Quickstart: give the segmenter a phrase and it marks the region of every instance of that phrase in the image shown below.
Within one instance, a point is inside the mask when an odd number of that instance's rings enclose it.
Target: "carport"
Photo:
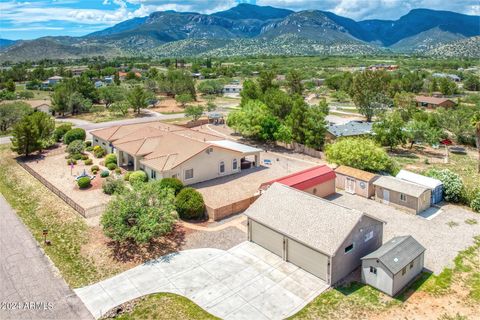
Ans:
[[[208,141],[208,143],[215,145],[219,147],[228,148],[226,149],[234,150],[243,154],[243,157],[252,156],[254,156],[255,166],[258,167],[260,166],[260,153],[264,150],[257,148],[256,148],[242,144],[229,140],[220,140],[218,141]]]

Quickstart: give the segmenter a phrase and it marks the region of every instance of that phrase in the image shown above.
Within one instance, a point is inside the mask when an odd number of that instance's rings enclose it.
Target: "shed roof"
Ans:
[[[411,182],[433,189],[443,184],[440,180],[418,174],[405,170],[400,170],[400,171],[396,176],[396,178]]]
[[[418,184],[412,183],[404,180],[389,176],[382,176],[373,183],[376,187],[377,186],[394,191],[403,193],[404,194],[409,195],[413,197],[419,197],[426,191],[430,190],[430,188],[425,187]]]
[[[356,136],[360,135],[369,134],[372,132],[372,122],[356,121],[351,121],[345,124],[333,125],[329,125],[326,130],[336,137],[343,136]]]
[[[277,182],[290,187],[301,190],[305,190],[319,184],[332,180],[336,178],[335,172],[329,167],[325,165],[321,165],[310,168],[276,179],[263,183],[260,187],[260,189],[264,189],[271,185],[275,182]]]
[[[335,170],[336,173],[341,174],[355,178],[362,181],[369,182],[378,177],[378,175],[365,171],[347,166],[342,165],[338,167]]]
[[[412,261],[426,250],[422,245],[415,240],[412,236],[408,235],[409,236],[401,236],[395,237],[388,241],[375,251],[363,257],[362,260],[367,259],[379,259],[393,274],[397,274],[400,271]]]
[[[245,215],[251,219],[306,245],[330,256],[333,256],[344,241],[364,215],[362,212],[335,204],[323,199],[278,183],[273,183],[271,187],[262,195],[245,211]]]

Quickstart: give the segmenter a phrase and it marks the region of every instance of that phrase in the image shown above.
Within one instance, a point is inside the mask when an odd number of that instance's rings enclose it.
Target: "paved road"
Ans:
[[[207,248],[183,251],[171,254],[136,267],[111,278],[87,287],[75,290],[94,316],[99,317],[113,307],[135,298],[155,292],[169,292],[184,295],[212,314],[226,320],[241,319],[254,319],[259,320],[282,319],[298,311],[319,294],[328,288],[327,284],[318,278],[288,262],[283,261],[280,257],[250,242],[244,242],[226,251],[217,249]]]
[[[94,319],[78,297],[55,271],[48,260],[39,248],[38,244],[0,193],[0,308],[0,319],[4,320],[11,319],[60,319],[64,320],[77,319]]]

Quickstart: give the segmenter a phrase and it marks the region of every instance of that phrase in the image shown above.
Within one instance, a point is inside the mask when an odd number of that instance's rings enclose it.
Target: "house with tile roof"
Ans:
[[[362,258],[362,282],[372,286],[385,293],[391,296],[398,294],[401,290],[421,273],[424,267],[424,253],[426,249],[416,240],[411,235],[394,237],[384,244],[381,247]]]
[[[422,96],[416,96],[415,99],[418,108],[419,107],[432,109],[440,107],[453,107],[457,104],[452,100],[447,98],[438,97]]]
[[[144,170],[150,179],[159,179],[169,177],[177,178],[187,185],[209,180],[226,175],[238,173],[250,163],[256,166],[260,166],[260,154],[262,150],[225,139],[221,137],[190,129],[155,121],[146,123],[118,126],[92,131],[93,146],[101,146],[109,153],[117,153],[118,166],[131,170]]]

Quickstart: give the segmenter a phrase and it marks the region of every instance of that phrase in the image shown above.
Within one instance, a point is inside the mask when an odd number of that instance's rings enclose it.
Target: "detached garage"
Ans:
[[[274,183],[244,212],[248,218],[248,239],[288,261],[313,274],[331,285],[341,280],[361,264],[360,258],[375,250],[382,245],[383,222],[358,211],[337,205],[315,196],[278,183]]]

